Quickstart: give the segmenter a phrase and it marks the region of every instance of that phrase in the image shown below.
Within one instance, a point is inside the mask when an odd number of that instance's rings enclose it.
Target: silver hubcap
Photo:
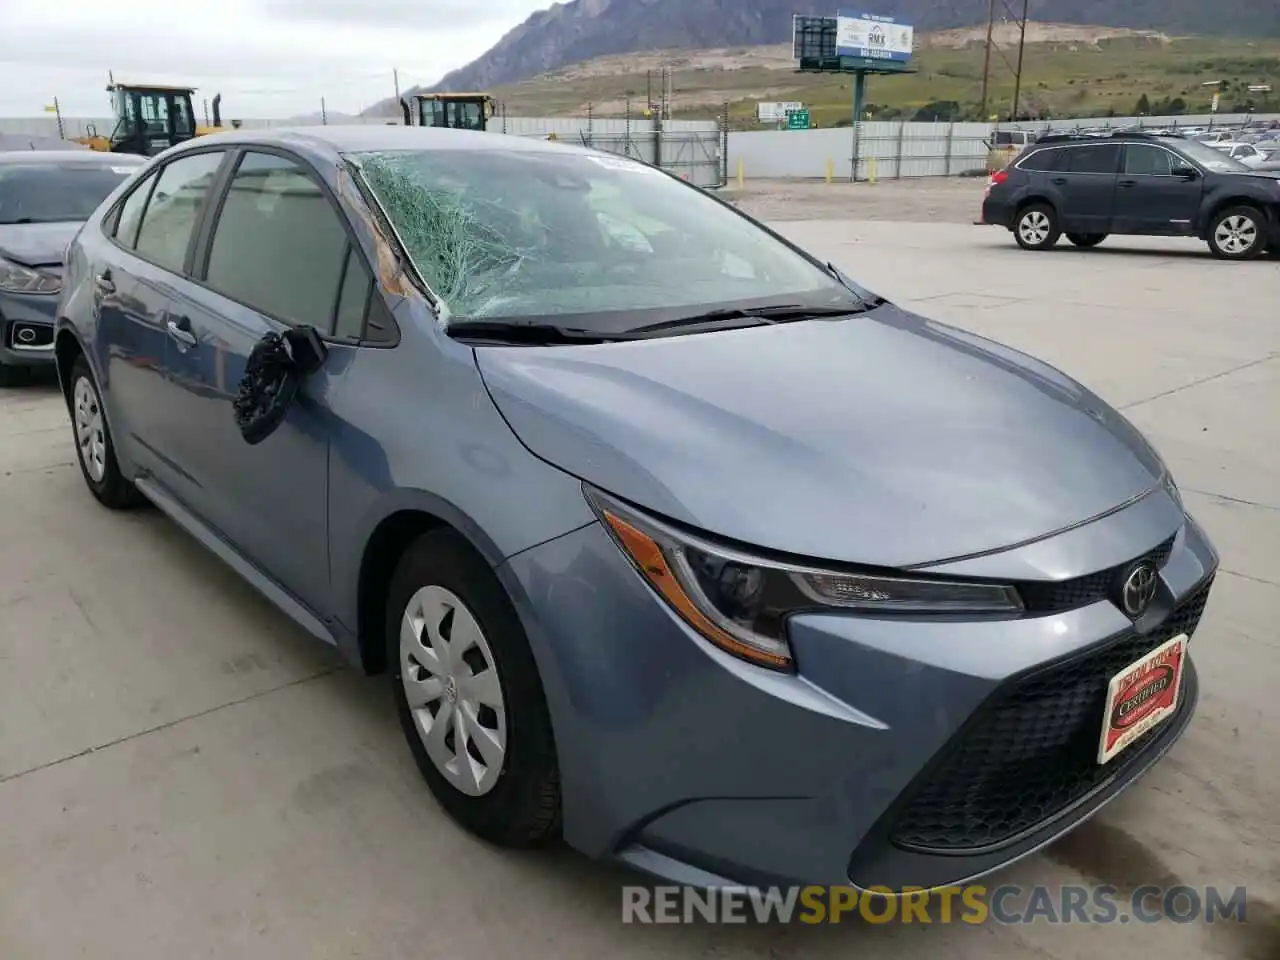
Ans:
[[[87,473],[95,483],[101,482],[105,474],[106,465],[105,461],[106,447],[104,422],[97,394],[89,380],[81,376],[75,383],[73,395],[74,422],[79,455]]]
[[[1019,224],[1019,230],[1022,237],[1025,242],[1032,245],[1038,245],[1046,241],[1050,228],[1049,218],[1043,212],[1034,211],[1024,215]]]
[[[419,589],[410,600],[402,618],[399,641],[402,682],[418,734],[432,763],[455,788],[468,796],[480,796],[492,789],[500,777],[506,752],[506,724],[505,707],[492,651],[475,617],[455,594],[437,585]]]
[[[1256,243],[1258,235],[1257,226],[1251,218],[1241,215],[1235,215],[1222,219],[1215,232],[1215,241],[1220,249],[1229,254],[1238,254],[1248,251]]]

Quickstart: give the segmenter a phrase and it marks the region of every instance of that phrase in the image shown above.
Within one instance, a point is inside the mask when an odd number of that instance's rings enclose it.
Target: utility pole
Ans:
[[[203,101],[204,122],[206,126],[210,125],[209,101],[206,97]]]
[[[986,122],[988,116],[987,111],[991,57],[995,16],[995,0],[989,0],[989,7],[982,84],[980,114],[979,118],[982,122]]]
[[[327,125],[327,110],[325,97],[321,96],[320,100],[322,125]]]
[[[1018,117],[1021,81],[1022,77],[1024,47],[1029,5],[1029,0],[1024,0],[1020,28],[1019,45],[1015,78],[1015,87],[1013,99],[1013,111],[1011,119],[1016,122]]]
[[[397,108],[401,99],[400,88],[398,77],[398,68],[393,68],[393,78]]]

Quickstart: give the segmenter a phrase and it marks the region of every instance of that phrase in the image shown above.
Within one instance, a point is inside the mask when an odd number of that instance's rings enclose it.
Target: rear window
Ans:
[[[139,166],[123,160],[118,164],[62,162],[22,163],[0,164],[0,224],[55,222],[81,222],[87,220],[103,200]]]

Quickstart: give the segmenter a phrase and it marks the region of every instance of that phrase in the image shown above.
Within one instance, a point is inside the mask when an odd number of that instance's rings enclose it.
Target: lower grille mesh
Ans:
[[[1130,633],[1081,657],[1019,680],[952,741],[944,760],[912,795],[889,832],[896,845],[925,850],[957,852],[999,844],[1035,827],[1082,797],[1142,753],[1166,726],[1161,723],[1109,764],[1098,766],[1096,756],[1109,681],[1114,674],[1179,633],[1193,633],[1201,617],[1212,585],[1209,581],[1175,609],[1160,628],[1145,636]]]

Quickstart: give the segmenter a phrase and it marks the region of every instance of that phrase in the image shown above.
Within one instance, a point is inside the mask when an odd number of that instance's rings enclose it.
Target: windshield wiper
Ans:
[[[843,306],[807,306],[799,304],[786,304],[772,306],[748,308],[723,308],[628,329],[627,334],[645,334],[686,327],[711,326],[753,326],[828,317],[842,317],[861,312],[867,308],[862,304],[854,304]]]
[[[625,334],[617,334],[529,321],[461,319],[449,322],[445,331],[454,338],[531,345],[580,344],[602,343],[633,339]]]

